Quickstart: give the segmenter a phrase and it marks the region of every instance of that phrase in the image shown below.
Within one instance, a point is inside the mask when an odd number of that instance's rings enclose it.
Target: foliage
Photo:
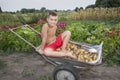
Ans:
[[[86,9],[89,8],[95,8],[95,5],[93,3],[92,5],[88,5],[86,8]]]
[[[35,11],[35,9],[28,9],[24,8],[19,11],[22,13],[34,13]]]
[[[91,5],[89,5],[85,8],[91,8],[100,7],[107,8],[120,7],[120,0],[96,0],[95,4]]]
[[[102,41],[96,38],[99,38],[99,35],[102,31],[103,33],[103,26],[100,24],[95,24],[97,25],[91,24],[83,24],[80,22],[76,22],[78,23],[74,23],[66,27],[66,29],[71,31],[72,35],[72,37],[71,35],[72,40],[80,42],[85,42],[97,44],[101,42]]]
[[[11,25],[14,26],[21,25],[21,21],[20,23],[19,20],[20,19],[16,18],[17,17],[11,14],[5,13],[1,13],[0,16],[0,27]]]
[[[2,13],[2,10],[0,6],[0,13]]]
[[[120,0],[96,0],[95,5],[97,7],[109,7],[107,8],[114,7],[120,7]]]
[[[23,13],[21,14],[28,13],[35,13],[44,12],[48,12],[50,10],[48,10],[44,7],[43,7],[39,10],[34,8],[30,9],[23,8],[19,11],[16,12],[19,13]]]
[[[9,31],[3,31],[1,32],[0,33],[1,33],[0,36],[1,36],[0,39],[0,44],[2,44],[0,47],[1,52],[11,53],[9,52],[13,51],[26,51],[27,52],[32,51],[32,50],[31,46],[28,45],[15,35]],[[24,38],[28,41],[32,43],[33,45],[38,46],[39,46],[41,42],[41,38],[39,36],[38,37],[36,33],[31,30],[32,29],[26,28],[25,27],[20,29],[15,30],[15,32],[22,36]],[[37,30],[40,30],[40,27],[37,26]]]
[[[76,6],[75,11],[78,12],[79,10],[78,6],[77,8]]]

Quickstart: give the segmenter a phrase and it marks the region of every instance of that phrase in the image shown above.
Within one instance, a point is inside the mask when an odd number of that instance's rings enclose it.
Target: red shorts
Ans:
[[[52,43],[48,45],[46,44],[44,48],[44,49],[47,48],[51,48],[55,51],[57,48],[61,47],[63,43],[62,36],[63,35],[58,35],[58,36],[55,41],[55,42]]]

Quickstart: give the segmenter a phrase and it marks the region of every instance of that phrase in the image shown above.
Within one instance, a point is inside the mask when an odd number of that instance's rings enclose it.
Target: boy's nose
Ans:
[[[54,24],[56,24],[55,20],[53,23]]]

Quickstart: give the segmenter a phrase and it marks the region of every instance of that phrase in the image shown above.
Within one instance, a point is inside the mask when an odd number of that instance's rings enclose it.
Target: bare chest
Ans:
[[[57,28],[58,27],[54,27],[52,28],[48,28],[48,33],[47,31],[48,36],[54,36],[56,32]]]

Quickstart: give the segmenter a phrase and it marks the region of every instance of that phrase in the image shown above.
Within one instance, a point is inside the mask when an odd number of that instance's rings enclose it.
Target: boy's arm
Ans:
[[[45,25],[43,25],[42,30],[42,41],[41,46],[41,50],[44,50],[44,47],[46,43],[47,35],[47,31],[48,27],[45,23]]]

